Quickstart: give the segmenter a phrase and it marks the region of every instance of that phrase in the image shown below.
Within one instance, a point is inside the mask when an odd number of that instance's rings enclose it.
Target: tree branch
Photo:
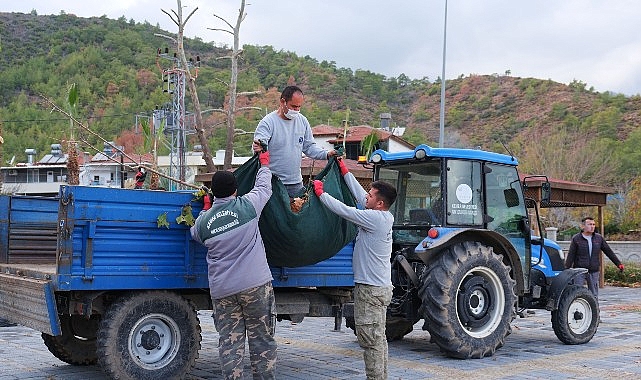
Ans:
[[[216,28],[206,28],[213,31],[220,31],[228,33],[234,35],[233,31],[228,30],[224,29]]]
[[[187,23],[190,18],[198,9],[198,7],[196,7],[187,17],[184,21],[183,24],[184,25]]]
[[[174,43],[177,43],[176,39],[174,37],[162,34],[156,33],[153,34],[156,36],[157,36],[165,38],[170,40]]]
[[[263,111],[263,109],[259,107],[250,106],[246,106],[244,107],[240,107],[236,109],[236,113],[241,112],[239,111],[254,110]]]
[[[162,12],[168,15],[168,17],[172,20],[170,21],[174,22],[178,27],[179,25],[178,21],[175,20],[173,16],[163,9],[161,9]],[[175,12],[173,10],[172,11],[175,15]]]
[[[248,92],[243,92],[237,93],[237,96],[245,96],[256,95],[261,93],[261,91],[246,91]]]
[[[220,16],[219,16],[215,14],[213,14],[213,16],[219,19],[225,23],[230,29],[234,30],[234,27],[225,19]]]
[[[135,163],[135,159],[127,154],[111,142],[106,140],[101,136],[87,127],[79,121],[68,112],[61,108],[44,95],[40,95],[52,108],[52,110],[60,113],[67,117],[76,125],[80,127],[83,131],[87,132],[100,140],[118,152],[124,157]],[[194,185],[166,175],[144,165],[135,165],[138,166],[143,166],[148,170],[170,180],[193,188],[200,189],[200,186]],[[84,139],[81,138],[82,142],[89,146],[97,152],[101,152],[102,151],[93,146]],[[120,162],[107,156],[110,159],[120,164]],[[128,167],[132,167],[128,165]]]

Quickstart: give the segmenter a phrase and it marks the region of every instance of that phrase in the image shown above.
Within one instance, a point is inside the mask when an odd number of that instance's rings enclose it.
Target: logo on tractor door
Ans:
[[[466,184],[460,184],[456,189],[456,196],[459,202],[465,204],[469,203],[472,199],[472,190],[470,186]]]
[[[473,199],[473,191],[469,185],[465,184],[459,184],[456,189],[456,197],[459,203],[451,203],[451,215],[470,215],[474,216],[478,215],[477,204],[471,203]]]

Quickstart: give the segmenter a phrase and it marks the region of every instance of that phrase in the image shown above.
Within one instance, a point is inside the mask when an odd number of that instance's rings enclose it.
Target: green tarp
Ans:
[[[293,212],[290,207],[290,200],[284,185],[276,176],[272,176],[273,193],[262,213],[259,223],[261,234],[265,244],[268,262],[271,266],[286,267],[297,267],[311,265],[332,257],[343,247],[355,238],[356,228],[353,224],[339,217],[324,207],[312,191],[308,194],[308,199],[299,212]],[[324,190],[336,198],[351,206],[356,204],[341,174],[336,159],[330,159],[321,173],[315,178],[324,181]],[[260,166],[257,154],[234,172],[238,183],[238,195],[246,194],[253,188],[256,174]]]

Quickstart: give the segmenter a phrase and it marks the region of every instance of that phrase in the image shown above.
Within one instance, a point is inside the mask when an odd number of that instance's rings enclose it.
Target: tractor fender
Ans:
[[[572,268],[564,270],[560,273],[553,279],[548,292],[548,298],[546,306],[546,309],[550,311],[559,309],[558,308],[561,296],[568,285],[571,284],[575,277],[576,277],[587,272],[587,269],[583,268]]]
[[[491,230],[471,228],[437,228],[440,232],[439,238],[433,239],[427,238],[415,248],[415,253],[426,265],[437,258],[436,253],[441,251],[451,245],[467,241],[478,241],[492,247],[496,253],[503,254],[512,271],[513,278],[516,282],[516,289],[517,294],[523,294],[525,289],[524,278],[521,262],[517,251],[510,241],[502,235]]]

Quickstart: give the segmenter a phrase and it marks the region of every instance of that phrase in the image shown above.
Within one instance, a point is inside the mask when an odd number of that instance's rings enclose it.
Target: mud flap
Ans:
[[[62,334],[56,306],[55,296],[51,281],[28,278],[9,274],[0,274],[0,317],[10,321],[36,330],[51,335],[57,336]]]
[[[569,269],[566,269],[563,271],[553,279],[548,293],[549,295],[546,306],[546,310],[550,311],[559,309],[558,308],[561,296],[563,292],[567,285],[571,283],[574,278],[579,275],[587,272],[587,269],[583,268],[573,268]]]

